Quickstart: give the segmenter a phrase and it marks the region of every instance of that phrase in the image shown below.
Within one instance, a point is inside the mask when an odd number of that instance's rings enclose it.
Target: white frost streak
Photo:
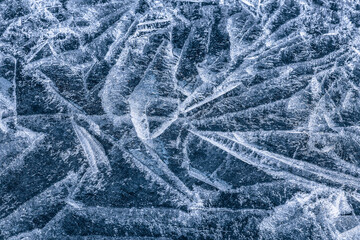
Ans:
[[[131,156],[131,161],[135,163],[138,168],[143,170],[151,175],[154,179],[168,187],[173,189],[180,193],[184,196],[191,201],[192,204],[201,204],[201,202],[197,195],[193,192],[177,177],[159,157],[149,146],[147,148],[149,155],[146,155],[141,152],[136,150],[132,150],[128,151],[123,149],[127,156]]]
[[[109,171],[111,168],[110,164],[106,155],[103,148],[100,143],[96,140],[82,127],[73,122],[72,124],[76,134],[79,140],[84,151],[89,162],[90,168],[94,171],[92,172],[97,172],[99,171],[99,167],[101,168],[102,167]]]
[[[301,161],[292,159],[262,150],[250,145],[243,140],[235,133],[200,132],[196,132],[192,131],[192,133],[204,140],[220,148],[230,154],[249,164],[257,167],[275,176],[289,178],[299,177],[314,181],[313,178],[316,177],[315,181],[321,179],[329,181],[333,183],[345,185],[355,189],[360,189],[360,179],[346,174],[339,173],[316,166],[316,165]],[[235,144],[239,144],[239,148],[245,151],[233,150],[238,148],[233,145]],[[230,140],[229,144],[225,143]]]
[[[83,113],[83,111],[81,107],[76,104],[72,102],[71,102],[62,96],[56,86],[51,79],[46,76],[45,74],[40,71],[36,71],[38,78],[37,80],[42,84],[43,84],[47,91],[51,94],[53,99],[51,100],[55,100],[57,101],[61,104],[65,105],[70,110],[73,112],[78,113]]]

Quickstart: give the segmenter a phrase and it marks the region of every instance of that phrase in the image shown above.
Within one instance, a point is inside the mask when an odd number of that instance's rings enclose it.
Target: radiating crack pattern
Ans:
[[[359,239],[360,229],[360,2],[355,0],[49,0],[2,0],[0,4],[0,239],[300,239]]]

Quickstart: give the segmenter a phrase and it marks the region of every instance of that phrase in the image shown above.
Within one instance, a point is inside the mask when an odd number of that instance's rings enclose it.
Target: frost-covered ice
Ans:
[[[0,239],[292,239],[296,240],[313,239],[360,239],[360,2],[344,0],[2,0],[0,4]]]

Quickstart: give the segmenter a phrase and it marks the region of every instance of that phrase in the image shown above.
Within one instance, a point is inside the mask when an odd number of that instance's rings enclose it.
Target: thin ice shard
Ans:
[[[107,171],[111,171],[111,167],[108,159],[101,144],[95,139],[82,127],[73,122],[72,124],[75,132],[79,140],[87,158],[90,167],[94,173],[99,172],[101,168]]]

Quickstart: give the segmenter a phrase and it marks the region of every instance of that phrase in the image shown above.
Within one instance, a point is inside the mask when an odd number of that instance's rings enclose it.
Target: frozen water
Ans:
[[[356,0],[24,0],[2,0],[0,4],[0,239],[275,239],[360,239],[360,2]]]

